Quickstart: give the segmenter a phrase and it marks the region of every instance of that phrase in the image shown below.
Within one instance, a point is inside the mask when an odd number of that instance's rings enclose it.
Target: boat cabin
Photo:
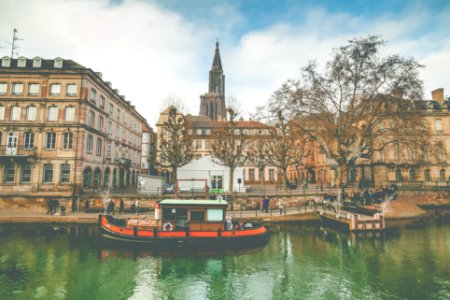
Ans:
[[[205,200],[197,199],[193,200],[173,199],[166,199],[158,202],[158,207],[155,208],[155,220],[161,220],[161,229],[165,231],[180,230],[189,230],[216,231],[219,229],[224,230],[225,215],[228,204],[225,200]]]

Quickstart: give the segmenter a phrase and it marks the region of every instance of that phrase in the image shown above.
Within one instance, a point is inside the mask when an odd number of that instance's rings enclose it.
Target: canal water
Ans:
[[[267,245],[259,249],[217,253],[147,252],[116,249],[105,249],[99,246],[97,240],[97,228],[93,226],[0,226],[0,299],[259,299],[450,299],[450,224],[437,225],[432,221],[415,224],[390,231],[384,235],[369,237],[358,237],[321,228],[316,224],[284,224],[271,226],[271,236]]]

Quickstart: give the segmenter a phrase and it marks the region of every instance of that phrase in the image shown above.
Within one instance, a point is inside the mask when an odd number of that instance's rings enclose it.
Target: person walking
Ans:
[[[56,214],[57,210],[59,206],[59,200],[55,199],[53,201],[53,213],[52,213],[53,215]]]
[[[278,201],[280,215],[284,214],[283,213],[283,211],[285,215],[286,213],[286,212],[283,200],[280,197]]]
[[[120,198],[119,207],[119,216],[122,212],[123,214],[124,208],[124,202],[122,198]]]
[[[66,207],[65,207],[64,203],[63,203],[60,208],[61,216],[65,216]]]
[[[135,206],[136,214],[139,215],[140,207],[140,203],[139,199],[136,199],[135,202]]]
[[[53,209],[54,201],[53,199],[49,199],[47,203],[48,207],[47,215],[53,215]]]

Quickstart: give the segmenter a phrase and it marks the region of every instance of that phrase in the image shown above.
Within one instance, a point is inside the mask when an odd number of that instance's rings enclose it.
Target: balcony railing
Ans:
[[[36,156],[36,149],[35,147],[29,148],[25,148],[24,146],[10,147],[5,145],[1,145],[3,146],[0,146],[0,156]]]

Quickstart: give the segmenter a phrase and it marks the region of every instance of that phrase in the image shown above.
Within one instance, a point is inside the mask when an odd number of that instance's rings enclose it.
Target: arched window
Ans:
[[[48,109],[48,121],[57,121],[58,119],[58,107],[56,106],[50,106]]]
[[[110,169],[108,168],[105,169],[104,177],[104,181],[103,186],[107,188],[109,188],[110,174]]]
[[[94,187],[97,188],[100,186],[101,178],[101,170],[98,168],[96,168],[94,172]]]
[[[445,169],[441,169],[439,173],[439,180],[441,181],[445,181],[446,173]]]
[[[26,110],[26,120],[29,121],[34,121],[36,120],[37,112],[37,107],[32,105],[30,106],[28,106]]]
[[[90,167],[87,167],[83,172],[83,187],[85,188],[89,188],[91,187],[92,177],[92,171]]]
[[[68,105],[65,109],[65,121],[74,121],[75,119],[75,107],[69,106]]]
[[[424,172],[424,180],[426,181],[430,181],[431,179],[430,173],[431,175],[430,169],[426,169]]]
[[[10,120],[20,120],[20,106],[14,105],[16,106],[12,106],[10,110]]]
[[[412,181],[417,181],[417,173],[415,169],[411,168],[409,171],[409,180]]]

